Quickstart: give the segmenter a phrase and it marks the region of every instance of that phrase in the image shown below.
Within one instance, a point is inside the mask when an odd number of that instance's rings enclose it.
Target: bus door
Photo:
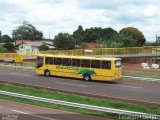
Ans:
[[[39,74],[43,74],[44,72],[44,57],[40,56],[38,56],[36,62],[36,72]]]
[[[46,57],[45,62],[45,69],[43,70],[49,70],[51,74],[52,76],[53,74],[54,68],[55,70],[53,63],[54,65],[54,62],[53,57]]]
[[[106,79],[110,79],[111,75],[112,77],[113,75],[111,68],[112,69],[111,61],[102,60],[101,63],[101,69],[100,67],[101,72],[101,76],[106,77],[108,78]]]

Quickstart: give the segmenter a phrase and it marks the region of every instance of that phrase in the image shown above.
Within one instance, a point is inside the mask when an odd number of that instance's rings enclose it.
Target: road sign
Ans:
[[[23,57],[18,55],[19,56],[15,56],[15,63],[22,63],[23,61]]]
[[[86,52],[93,52],[93,50],[87,49],[83,50]]]

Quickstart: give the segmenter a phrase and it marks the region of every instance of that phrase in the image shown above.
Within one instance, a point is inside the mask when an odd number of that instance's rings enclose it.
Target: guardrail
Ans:
[[[134,116],[142,118],[151,119],[160,119],[160,115],[149,114],[147,113],[137,112],[124,110],[109,108],[96,106],[83,104],[76,103],[63,101],[59,100],[50,99],[38,97],[32,96],[16,93],[9,92],[5,91],[1,91],[0,89],[0,94],[10,96],[21,98],[25,98],[26,99],[38,101],[43,102],[54,104],[57,104],[66,106],[75,107],[82,108],[90,110],[93,110],[102,112],[113,113],[121,115],[127,115]]]

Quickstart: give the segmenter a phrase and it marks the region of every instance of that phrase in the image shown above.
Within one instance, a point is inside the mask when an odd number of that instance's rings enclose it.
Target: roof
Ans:
[[[43,44],[48,44],[46,45],[51,44],[52,44],[52,41],[48,41],[44,40],[42,41],[43,40],[39,41],[35,40],[37,41],[25,40],[16,40],[16,46],[20,45],[20,44],[24,43],[28,44],[33,47],[38,47],[42,45]]]
[[[32,40],[16,40],[15,43],[18,44],[22,43],[23,42],[32,42]]]
[[[87,59],[100,60],[119,60],[122,58],[113,58],[99,57],[85,56],[75,56],[61,55],[57,55],[45,54],[41,54],[37,56],[51,57],[55,57],[66,58],[70,58],[74,59],[72,58],[77,59]]]

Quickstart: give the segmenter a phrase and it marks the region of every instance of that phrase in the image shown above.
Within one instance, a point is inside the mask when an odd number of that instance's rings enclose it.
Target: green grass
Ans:
[[[92,105],[106,107],[120,109],[132,111],[142,112],[147,113],[156,114],[160,115],[160,107],[158,106],[148,106],[136,104],[125,102],[123,102],[111,100],[96,98],[87,97],[73,94],[70,94],[59,92],[50,91],[42,89],[38,89],[29,87],[22,87],[9,84],[5,84],[1,83],[0,86],[0,90],[8,91],[13,92],[24,94],[41,97],[52,99],[55,99],[65,101],[74,102],[83,104],[87,104]],[[1,95],[0,98],[2,99],[6,99],[23,102],[36,105],[42,106],[59,109],[76,112],[84,114],[94,115],[104,117],[116,118],[114,116],[118,117],[118,115],[106,113],[94,111],[83,109],[78,108],[70,107],[59,105],[51,104],[40,102],[29,100],[18,98]]]
[[[125,76],[131,76],[142,77],[155,78],[160,78],[160,73],[159,72],[149,71],[145,71],[131,70],[122,70],[122,75]]]

